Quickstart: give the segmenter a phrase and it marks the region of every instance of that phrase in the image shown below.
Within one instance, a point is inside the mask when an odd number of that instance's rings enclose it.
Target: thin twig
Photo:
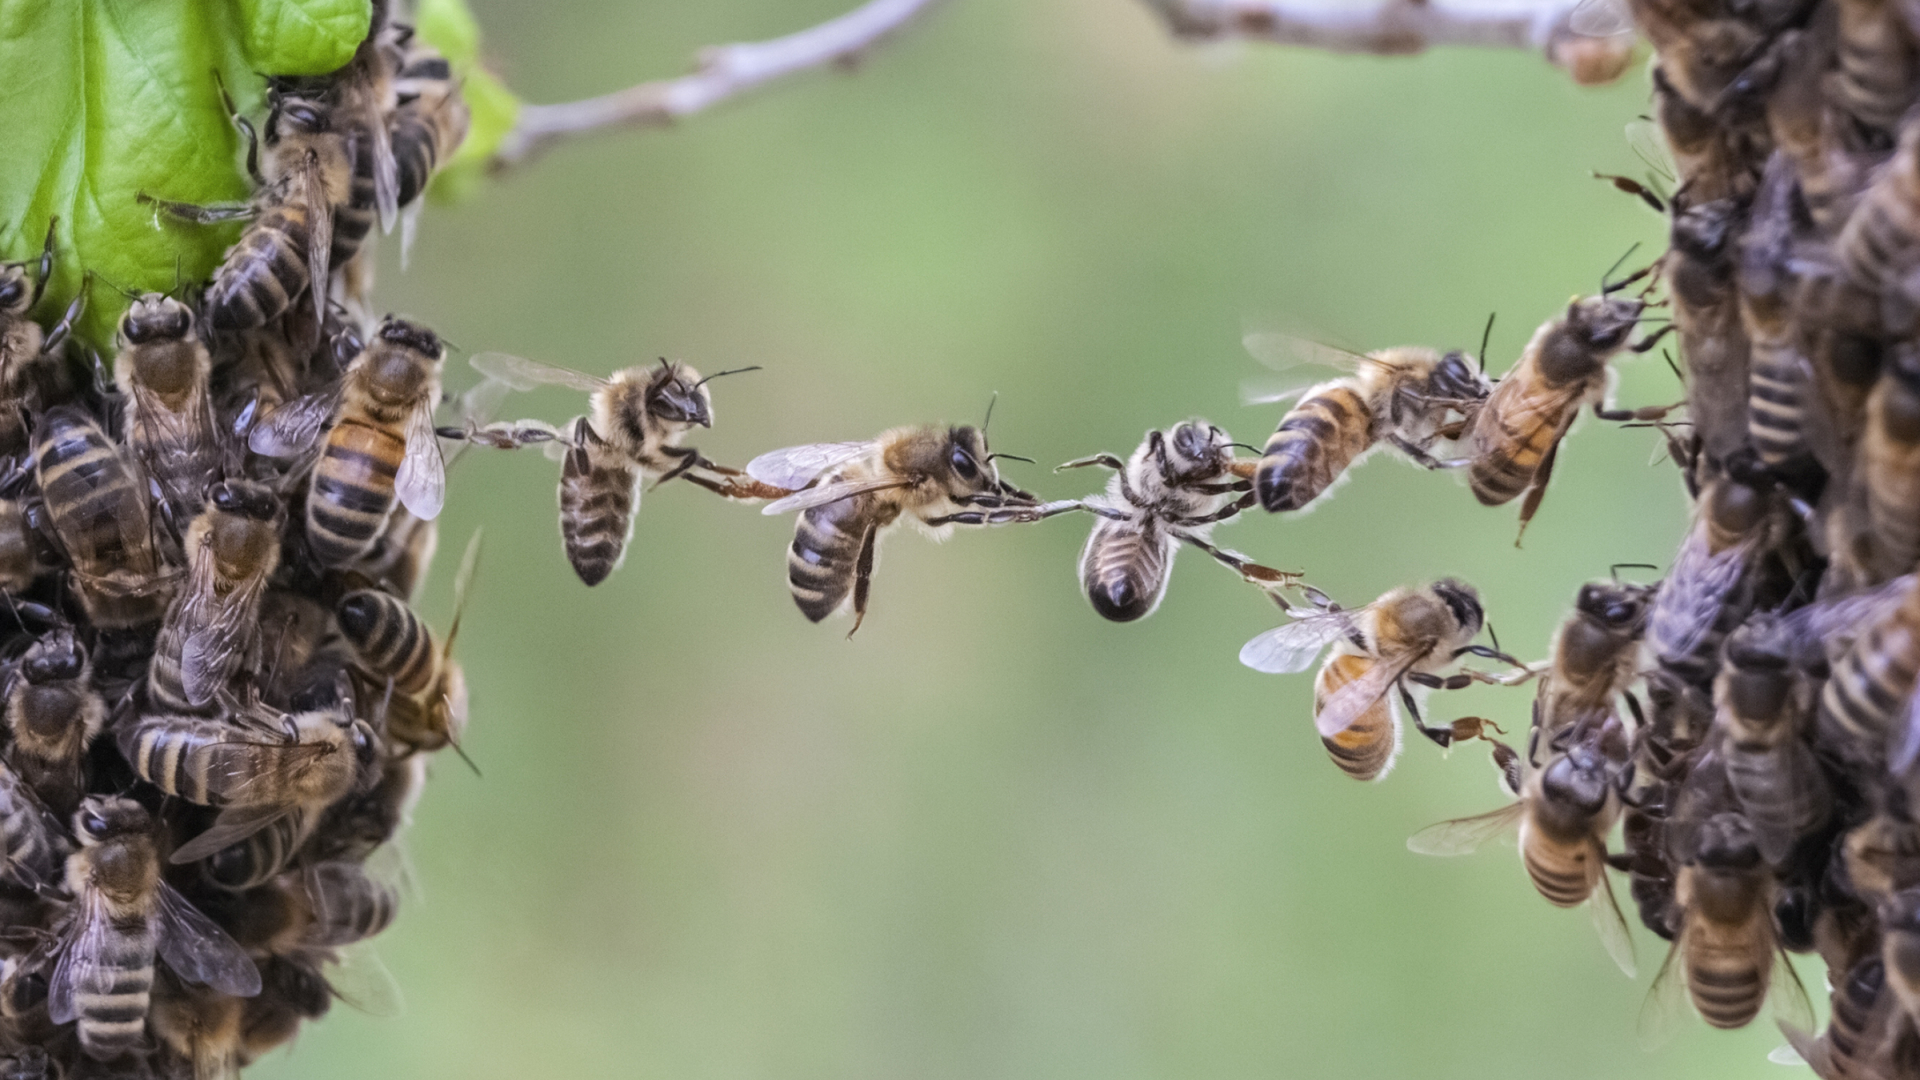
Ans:
[[[848,67],[939,0],[870,0],[866,4],[829,21],[778,39],[720,45],[702,51],[695,71],[680,78],[643,83],[615,93],[564,104],[522,106],[513,130],[507,135],[491,160],[495,170],[518,164],[559,139],[614,127],[658,128],[790,75],[830,65]]]

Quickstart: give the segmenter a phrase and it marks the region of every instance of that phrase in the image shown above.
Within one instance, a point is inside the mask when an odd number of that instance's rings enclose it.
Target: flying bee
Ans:
[[[567,557],[584,584],[599,584],[621,565],[631,536],[643,479],[661,483],[682,476],[711,489],[720,490],[689,469],[709,464],[696,449],[679,445],[694,427],[712,427],[713,410],[707,381],[756,367],[723,372],[703,379],[691,367],[663,360],[657,368],[633,367],[604,378],[500,353],[483,353],[470,358],[474,369],[515,389],[528,391],[542,384],[558,385],[590,394],[589,414],[575,420],[564,437],[566,448],[559,490],[561,530]]]
[[[340,631],[353,651],[358,665],[377,680],[385,681],[391,689],[386,708],[385,732],[389,739],[429,752],[453,745],[457,752],[468,714],[465,676],[452,654],[473,573],[477,564],[480,536],[476,533],[465,554],[454,583],[454,611],[445,640],[439,641],[405,602],[378,590],[356,590],[343,596],[336,611]]]
[[[7,689],[6,723],[12,738],[6,754],[19,776],[47,805],[63,815],[70,814],[84,792],[83,764],[87,748],[105,725],[107,710],[102,696],[93,688],[90,656],[71,628],[60,627],[37,638],[17,663]]]
[[[1380,779],[1389,771],[1400,748],[1397,705],[1389,691],[1396,691],[1418,731],[1444,748],[1452,743],[1452,727],[1427,727],[1408,683],[1434,689],[1460,689],[1475,680],[1468,672],[1443,677],[1438,673],[1467,653],[1518,664],[1503,653],[1471,643],[1484,626],[1484,613],[1475,590],[1463,582],[1444,578],[1426,587],[1393,589],[1365,607],[1350,611],[1325,602],[1319,609],[1288,609],[1295,621],[1254,637],[1240,651],[1240,662],[1257,671],[1272,673],[1303,672],[1328,645],[1334,646],[1314,680],[1314,723],[1331,758],[1348,775],[1360,780]]]
[[[1885,579],[1911,571],[1920,560],[1920,352],[1904,343],[1893,348],[1892,361],[1881,374],[1867,403],[1865,432],[1860,447],[1860,474],[1865,495],[1866,521],[1877,573]]]
[[[141,716],[118,732],[119,747],[138,775],[166,793],[196,804],[222,808],[212,827],[172,852],[171,862],[187,863],[206,858],[283,818],[305,810],[308,823],[317,821],[319,811],[352,791],[377,758],[378,740],[366,722],[354,718],[348,700],[328,708],[283,715],[255,705],[245,715],[248,727],[220,719],[160,714]],[[266,724],[278,721],[278,734]]]
[[[1213,526],[1236,515],[1252,503],[1251,486],[1245,478],[1254,463],[1235,461],[1228,434],[1198,419],[1177,425],[1170,433],[1152,430],[1126,462],[1108,453],[1061,465],[1061,469],[1098,464],[1114,471],[1105,493],[1081,501],[1098,516],[1079,560],[1081,588],[1097,612],[1113,622],[1133,621],[1153,613],[1164,596],[1179,542],[1193,544],[1257,585],[1291,584],[1297,576],[1261,567],[1235,552],[1215,547],[1210,541]]]
[[[1551,742],[1554,737],[1587,721],[1611,716],[1618,698],[1637,676],[1638,649],[1655,591],[1654,587],[1617,582],[1585,584],[1578,593],[1573,614],[1563,622],[1555,639],[1553,657],[1539,687],[1537,713],[1543,738]]]
[[[1748,613],[1755,597],[1750,572],[1761,555],[1774,547],[1784,528],[1781,503],[1770,479],[1734,461],[1729,469],[1709,482],[1696,505],[1695,517],[1654,600],[1646,631],[1647,648],[1664,670],[1703,688],[1710,684],[1724,636]]]
[[[1684,986],[1696,1010],[1711,1027],[1738,1029],[1754,1019],[1769,996],[1782,1020],[1804,1030],[1812,1028],[1812,1011],[1805,992],[1779,944],[1773,917],[1775,882],[1748,823],[1740,813],[1731,811],[1715,814],[1696,827],[1690,846],[1681,855],[1675,893],[1682,918],[1676,939],[1652,987],[1642,1015],[1642,1033],[1650,1043],[1664,1038],[1664,1022],[1675,1012],[1680,988]]]
[[[1491,390],[1483,374],[1473,369],[1466,354],[1415,347],[1390,348],[1362,355],[1281,334],[1255,333],[1244,338],[1247,350],[1269,366],[1284,368],[1303,361],[1348,371],[1347,376],[1310,386],[1268,440],[1255,473],[1255,488],[1261,505],[1270,512],[1304,509],[1343,478],[1347,469],[1380,445],[1388,445],[1424,468],[1444,467],[1431,453],[1437,442],[1459,438]]]
[[[115,378],[126,400],[126,442],[174,518],[183,522],[196,512],[222,461],[223,447],[218,438],[209,386],[212,364],[208,349],[195,333],[193,311],[181,302],[156,292],[137,298],[120,321],[121,346],[115,361]]]
[[[409,512],[426,521],[437,517],[445,498],[445,467],[433,426],[433,410],[438,402],[444,346],[431,329],[390,316],[381,324],[373,340],[349,365],[338,388],[289,402],[265,417],[248,438],[251,449],[268,457],[291,457],[311,447],[321,427],[332,424],[315,465],[306,507],[307,536],[314,555],[323,566],[343,566],[364,554],[375,542],[392,511],[396,495]]]
[[[1530,770],[1517,801],[1485,814],[1442,822],[1422,830],[1407,841],[1410,851],[1446,857],[1470,853],[1492,838],[1519,827],[1519,847],[1528,876],[1541,895],[1556,906],[1573,907],[1587,901],[1597,930],[1608,955],[1631,977],[1636,967],[1630,935],[1607,876],[1606,838],[1622,809],[1618,788],[1625,739],[1616,719],[1583,728],[1575,741],[1541,768]]]
[[[852,599],[855,633],[864,617],[878,541],[883,532],[904,517],[939,541],[956,525],[1000,524],[1060,512],[1061,506],[1043,507],[1032,496],[1001,479],[993,462],[999,456],[989,452],[983,428],[930,424],[892,429],[869,441],[804,445],[773,451],[749,461],[746,471],[756,481],[792,492],[762,508],[767,516],[801,510],[787,559],[789,587],[797,606],[810,621],[819,622]]]
[[[279,498],[267,486],[234,479],[214,485],[206,495],[206,509],[193,520],[186,541],[188,571],[185,586],[175,597],[156,642],[147,684],[149,701],[160,709],[177,712],[197,712],[211,705],[257,649],[261,602],[268,578],[278,566],[283,509]]]
[[[172,575],[163,573],[155,549],[147,496],[134,471],[108,434],[80,408],[62,405],[49,410],[39,419],[34,452],[35,469],[50,528],[68,557],[81,600],[96,626],[111,628],[131,627],[157,620],[165,609]]]
[[[1664,415],[1665,410],[1615,410],[1604,407],[1614,374],[1608,362],[1625,349],[1644,350],[1654,338],[1629,347],[1628,340],[1646,305],[1640,299],[1613,295],[1617,285],[1596,296],[1572,301],[1564,314],[1540,326],[1514,367],[1499,380],[1466,434],[1473,451],[1468,469],[1471,489],[1483,505],[1502,505],[1525,492],[1520,516],[1522,532],[1536,511],[1550,478],[1558,446],[1582,407],[1591,406],[1596,416],[1610,420],[1645,420]]]
[[[258,969],[226,932],[198,911],[163,880],[153,821],[147,810],[128,798],[93,796],[84,800],[74,816],[73,832],[82,847],[68,858],[65,877],[76,904],[58,946],[59,959],[49,981],[48,1015],[55,1024],[78,1022],[79,1043],[87,1056],[104,1061],[143,1046],[156,955],[182,981],[205,984],[223,994],[245,998],[260,992]]]
[[[1749,824],[1757,848],[1770,865],[1780,866],[1798,839],[1817,830],[1826,820],[1832,805],[1825,778],[1802,737],[1813,709],[1813,687],[1793,670],[1788,657],[1768,644],[1769,623],[1763,620],[1748,623],[1726,640],[1724,665],[1715,682],[1716,723],[1721,733],[1720,753],[1734,795]]]

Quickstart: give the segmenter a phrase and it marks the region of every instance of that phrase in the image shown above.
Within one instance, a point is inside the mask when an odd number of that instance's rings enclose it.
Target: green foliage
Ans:
[[[486,169],[488,161],[517,118],[520,102],[502,83],[479,64],[480,30],[465,0],[422,0],[416,11],[415,28],[420,37],[446,55],[463,84],[463,93],[471,113],[471,127],[462,147],[436,175],[428,194],[437,202],[453,202],[468,196]]]
[[[205,227],[160,220],[135,198],[141,192],[197,204],[245,199],[250,189],[241,165],[242,141],[224,111],[213,75],[218,71],[244,111],[258,117],[266,74],[317,74],[336,69],[350,58],[371,21],[370,0],[69,0],[57,4],[19,0],[0,6],[0,114],[7,117],[7,153],[0,156],[0,253],[10,260],[37,257],[50,216],[58,215],[56,270],[37,317],[55,318],[79,291],[83,269],[130,290],[170,290],[177,278],[204,279],[215,267],[240,226]],[[97,282],[79,337],[97,347],[108,345],[127,300],[111,287]]]

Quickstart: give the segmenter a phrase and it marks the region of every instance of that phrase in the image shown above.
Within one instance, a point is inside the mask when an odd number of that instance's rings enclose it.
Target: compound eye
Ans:
[[[1627,604],[1614,604],[1606,607],[1605,618],[1611,623],[1623,623],[1631,620],[1634,615],[1634,608]]]
[[[14,278],[0,285],[0,307],[12,307],[25,298],[27,290],[24,281]]]
[[[949,461],[956,474],[966,480],[973,480],[978,476],[979,472],[970,454],[961,448],[955,447],[950,453]]]
[[[100,815],[89,811],[81,818],[80,823],[81,829],[90,836],[97,837],[104,835],[108,827],[108,822]]]
[[[239,508],[239,500],[235,492],[226,483],[217,483],[209,488],[209,497],[216,508],[224,512],[236,512]]]
[[[290,119],[299,127],[311,130],[321,130],[324,126],[324,115],[318,110],[311,106],[302,104],[288,106],[287,113]]]

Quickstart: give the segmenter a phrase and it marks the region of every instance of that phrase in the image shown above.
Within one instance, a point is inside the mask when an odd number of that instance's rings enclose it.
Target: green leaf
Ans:
[[[138,193],[196,203],[244,200],[251,190],[242,167],[242,142],[220,101],[214,75],[218,71],[244,111],[258,119],[266,74],[309,74],[333,70],[350,58],[372,19],[368,0],[0,0],[0,115],[6,116],[6,153],[0,155],[0,258],[37,258],[50,216],[58,215],[55,273],[35,317],[51,321],[77,294],[84,269],[99,275],[77,336],[95,348],[108,349],[127,301],[112,286],[138,291],[172,289],[177,279],[205,280],[241,226],[203,227],[162,220],[135,199]]]
[[[416,33],[448,58],[457,76],[463,80],[463,95],[472,115],[469,131],[459,150],[435,175],[428,194],[437,203],[453,203],[465,198],[480,181],[495,150],[516,122],[521,102],[505,85],[479,64],[480,30],[465,0],[421,0],[416,9]]]

